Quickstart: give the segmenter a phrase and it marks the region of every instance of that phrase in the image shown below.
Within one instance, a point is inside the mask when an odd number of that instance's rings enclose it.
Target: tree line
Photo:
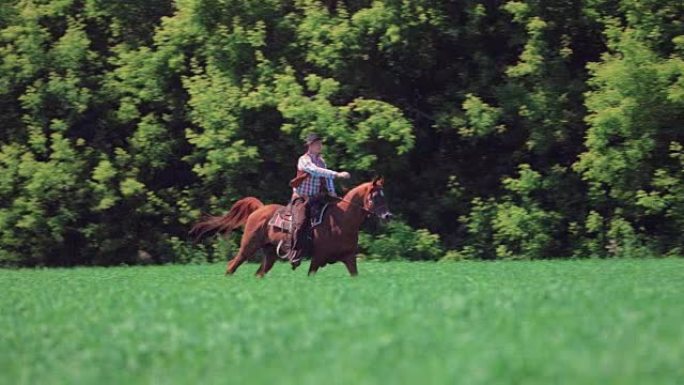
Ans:
[[[0,0],[0,263],[8,265],[59,265],[135,263],[143,259],[159,262],[224,259],[231,242],[194,245],[185,233],[202,212],[222,213],[239,197],[254,195],[266,202],[287,202],[302,137],[313,130],[326,137],[326,159],[333,168],[349,170],[357,183],[383,174],[391,207],[402,219],[387,227],[369,225],[361,240],[363,254],[370,258],[447,259],[565,258],[682,255],[684,238],[684,2],[672,0],[448,0],[148,0]]]

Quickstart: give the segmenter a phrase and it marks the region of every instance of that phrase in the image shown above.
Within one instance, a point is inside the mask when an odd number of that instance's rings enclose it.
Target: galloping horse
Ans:
[[[388,209],[383,190],[384,182],[383,178],[376,178],[372,181],[361,184],[352,189],[335,203],[330,204],[324,214],[322,223],[313,229],[313,244],[311,248],[312,258],[308,274],[312,275],[321,267],[342,260],[351,276],[357,275],[356,255],[358,251],[358,235],[362,222],[370,215],[375,215],[384,220],[389,220],[392,215]],[[260,250],[264,250],[264,257],[256,275],[262,277],[270,270],[277,259],[276,245],[288,235],[268,225],[269,220],[282,205],[274,204],[264,205],[258,198],[249,197],[238,200],[224,216],[209,216],[193,226],[189,233],[198,237],[215,232],[226,234],[244,224],[245,229],[241,241],[240,249],[233,259],[228,262],[226,274],[233,274],[242,263]]]

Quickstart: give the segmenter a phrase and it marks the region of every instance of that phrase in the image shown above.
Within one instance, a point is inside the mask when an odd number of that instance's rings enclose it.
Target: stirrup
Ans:
[[[293,249],[287,256],[290,263],[294,265],[299,265],[303,259],[303,251],[299,250],[295,250]],[[298,258],[294,259],[295,256],[299,257]]]
[[[283,254],[281,254],[281,248],[283,244],[284,240],[282,239],[281,239],[278,244],[276,249],[276,253],[279,258],[284,259],[290,259],[288,258],[289,254],[294,250],[291,249]]]

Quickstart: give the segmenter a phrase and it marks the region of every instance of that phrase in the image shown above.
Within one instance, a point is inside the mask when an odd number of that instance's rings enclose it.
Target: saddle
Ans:
[[[268,225],[287,233],[293,233],[293,214],[291,211],[291,207],[288,203],[288,205],[276,211],[269,220]],[[312,212],[310,219],[310,228],[314,228],[322,223],[325,212],[330,203],[326,203],[316,212]]]
[[[293,215],[291,211],[287,208],[282,208],[277,210],[269,220],[268,225],[290,234],[293,230]]]
[[[294,225],[294,215],[291,209],[291,204],[288,205],[276,211],[269,220],[268,225],[281,231],[287,234],[285,238],[280,241],[277,246],[276,251],[279,258],[283,259],[287,258],[288,253],[292,244],[295,230]],[[330,203],[325,203],[320,210],[315,210],[315,206],[321,207],[318,205],[314,205],[314,209],[309,218],[310,224],[306,236],[310,237],[312,229],[322,222],[324,214],[329,204]]]

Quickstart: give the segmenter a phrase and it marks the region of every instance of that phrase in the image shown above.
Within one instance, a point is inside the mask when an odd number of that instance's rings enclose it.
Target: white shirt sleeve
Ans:
[[[313,163],[311,159],[308,154],[300,156],[298,163],[298,169],[299,169],[310,174],[314,177],[323,177],[332,179],[336,177],[337,172],[326,168],[319,167]]]

